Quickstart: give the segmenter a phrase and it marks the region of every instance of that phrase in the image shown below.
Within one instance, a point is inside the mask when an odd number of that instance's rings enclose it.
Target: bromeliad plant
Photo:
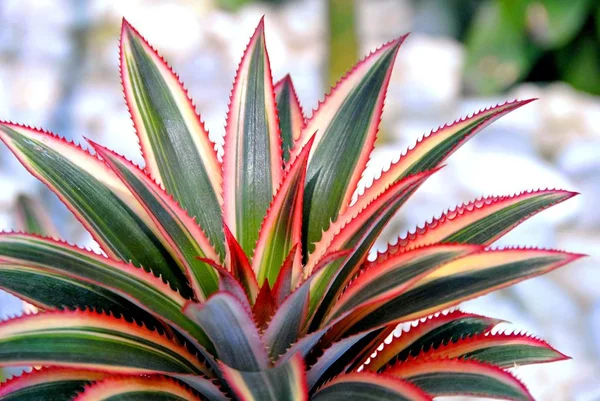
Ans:
[[[235,77],[226,124],[224,154],[221,162],[203,124],[176,74],[134,28],[123,22],[120,52],[124,92],[145,161],[144,170],[99,144],[90,141],[90,151],[47,132],[12,123],[1,123],[0,138],[31,173],[53,190],[98,242],[104,255],[82,249],[52,237],[17,232],[0,234],[0,287],[39,308],[39,312],[0,323],[0,366],[37,366],[31,371],[0,386],[0,400],[238,400],[242,401],[427,400],[437,396],[462,394],[513,400],[531,400],[528,390],[505,369],[518,365],[560,360],[566,357],[536,337],[491,331],[501,321],[459,311],[438,313],[463,301],[550,271],[577,259],[581,255],[531,248],[492,249],[488,246],[528,217],[575,194],[560,190],[540,190],[512,196],[482,198],[458,207],[401,238],[372,261],[366,259],[376,239],[395,213],[456,149],[490,123],[530,101],[515,101],[489,108],[432,131],[366,186],[358,185],[374,145],[395,57],[405,37],[384,45],[363,60],[341,80],[306,121],[288,76],[273,86],[262,20],[245,52]],[[415,322],[409,330],[380,346],[401,322]],[[30,209],[24,220],[39,232],[45,231]]]

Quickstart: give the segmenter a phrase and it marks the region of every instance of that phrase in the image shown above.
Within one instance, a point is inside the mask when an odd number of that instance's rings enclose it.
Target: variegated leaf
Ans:
[[[73,401],[131,401],[135,400],[178,401],[201,401],[202,399],[190,389],[179,382],[173,379],[163,376],[155,376],[135,377],[113,377],[93,383],[84,389]]]
[[[162,373],[177,374],[211,374],[207,367],[185,347],[169,339],[134,322],[130,323],[123,319],[91,311],[71,311],[49,312],[27,315],[0,323],[0,366],[37,366],[41,365],[100,370],[115,373],[140,374]]]
[[[353,329],[358,331],[395,322],[411,321],[453,306],[461,302],[548,272],[578,259],[581,255],[551,250],[507,248],[477,252],[455,260],[443,266],[419,281],[402,294],[390,300],[376,312],[363,318]]]
[[[102,380],[110,375],[106,373],[95,371],[64,368],[45,368],[41,369],[35,369],[30,372],[26,372],[5,382],[0,385],[0,401],[59,401],[70,400],[87,385],[95,381]]]
[[[264,370],[260,372],[246,372],[237,370],[225,365],[222,368],[226,381],[237,397],[238,401],[308,401],[308,394],[306,384],[306,379],[303,359],[297,355],[281,366]]]
[[[355,207],[360,209],[373,200],[391,184],[401,179],[420,172],[429,170],[441,165],[448,157],[467,141],[497,119],[529,103],[535,99],[509,102],[482,110],[469,116],[457,120],[453,123],[442,126],[419,139],[416,144],[401,156],[399,160],[381,173],[379,178],[369,185],[369,182],[361,193],[357,193],[358,198],[354,204]]]
[[[170,67],[152,47],[125,19],[122,26],[120,53],[121,78],[126,102],[132,117],[146,164],[146,168],[187,211],[191,216],[195,216],[220,255],[224,255],[222,227],[222,185],[221,168],[213,144],[186,90]]]
[[[289,252],[295,244],[301,243],[302,237],[302,211],[307,161],[314,140],[310,140],[286,173],[273,201],[270,206],[260,232],[252,262],[253,269],[257,276],[259,285],[262,286],[265,280],[273,287],[279,275],[279,270]],[[301,249],[297,248],[293,266],[300,267],[302,260]],[[292,271],[292,282],[299,280],[301,271]]]
[[[227,224],[248,256],[252,256],[264,216],[281,180],[283,169],[282,151],[270,65],[265,43],[264,19],[259,24],[247,47],[238,69],[232,90],[226,126],[223,166],[224,182],[224,217]]]
[[[287,162],[290,156],[290,152],[294,144],[299,138],[305,122],[304,114],[297,95],[290,75],[288,74],[274,86],[276,98],[279,120],[281,133],[283,156],[284,162]]]
[[[384,373],[406,380],[416,385],[435,397],[446,396],[473,396],[507,400],[516,401],[534,401],[526,387],[510,373],[494,366],[475,361],[442,359],[434,359],[412,364],[401,363],[385,370]]]
[[[342,375],[335,378],[326,384],[317,391],[311,400],[318,401],[343,401],[354,400],[385,401],[432,401],[432,398],[416,386],[390,375],[377,375],[372,373],[362,372]]]
[[[487,317],[455,310],[451,312],[431,317],[411,325],[408,330],[404,330],[398,335],[394,334],[389,344],[385,342],[382,349],[378,349],[375,356],[363,367],[367,370],[376,372],[380,370],[386,365],[407,360],[410,357],[415,357],[421,353],[467,336],[472,336],[482,333],[487,332],[503,321]]]
[[[159,231],[144,209],[121,181],[103,162],[72,143],[46,132],[10,123],[1,123],[0,128],[0,138],[30,172],[50,188],[77,217],[109,256],[136,264],[161,275],[185,296],[190,295],[185,274],[179,269],[173,257],[161,243]]]
[[[210,342],[201,329],[181,313],[181,309],[187,301],[158,277],[141,269],[56,240],[23,234],[0,234],[0,287],[6,288],[34,304],[51,302],[50,306],[108,307],[108,311],[118,312],[128,305],[134,305],[157,318],[169,322],[188,333],[206,347],[211,348]],[[75,295],[85,296],[85,293],[77,292],[61,293],[60,291],[71,287],[85,289],[100,299],[100,304],[76,304],[86,299],[76,299]],[[53,287],[60,282],[70,287]],[[120,305],[119,301],[124,298],[127,302]],[[111,308],[113,303],[118,308]],[[66,303],[60,305],[61,300]]]
[[[321,322],[327,312],[351,279],[357,274],[362,264],[366,260],[369,251],[382,231],[399,209],[422,183],[437,170],[409,177],[393,185],[367,207],[356,214],[338,229],[336,228],[329,241],[328,249],[331,253],[340,250],[350,250],[350,254],[344,259],[330,265],[318,273],[318,277],[314,279],[311,290],[310,314],[314,327]],[[313,265],[310,258],[308,263],[305,267],[305,274],[311,273]],[[324,239],[330,237],[329,233],[324,233]],[[319,246],[324,246],[325,243],[320,242]],[[332,227],[338,227],[336,222]]]
[[[405,37],[404,36],[383,46],[363,60],[336,85],[307,122],[297,143],[292,152],[291,160],[295,160],[302,148],[316,131],[315,143],[311,152],[307,174],[304,204],[303,238],[305,239],[304,250],[312,251],[312,244],[321,238],[322,231],[327,229],[331,221],[335,221],[340,213],[344,211],[348,205],[366,164],[375,142],[387,89],[397,52]]]
[[[529,335],[515,333],[511,334],[501,333],[494,334],[490,333],[482,333],[472,336],[466,336],[434,348],[427,350],[418,355],[418,359],[443,358],[453,358],[471,359],[505,368],[515,367],[515,366],[559,361],[569,358],[552,347],[544,341]],[[414,363],[410,359],[407,363]]]
[[[547,208],[562,202],[576,195],[576,193],[562,190],[539,190],[535,191],[525,192],[512,196],[486,197],[459,206],[426,223],[423,228],[419,227],[413,232],[408,233],[404,238],[399,238],[396,244],[388,247],[387,255],[393,253],[400,249],[404,249],[438,242],[449,243],[465,243],[489,245],[527,219]]]
[[[267,352],[261,340],[259,332],[252,318],[251,311],[246,309],[242,303],[232,294],[225,292],[219,292],[211,296],[205,303],[188,303],[184,309],[184,313],[201,327],[213,343],[219,360],[233,368],[244,371],[257,371],[268,368],[269,363]]]
[[[204,300],[218,289],[218,282],[216,274],[211,266],[196,258],[201,257],[218,261],[218,256],[205,234],[193,219],[147,174],[123,157],[96,143],[89,141],[100,156],[118,176],[144,208],[157,227],[171,252],[177,256],[175,260],[180,264],[180,268],[185,272],[198,299]]]

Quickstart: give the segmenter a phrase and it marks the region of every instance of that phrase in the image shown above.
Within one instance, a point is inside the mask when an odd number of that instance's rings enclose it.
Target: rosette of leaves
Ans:
[[[359,185],[375,141],[394,60],[405,37],[389,42],[370,54],[337,83],[309,119],[305,118],[289,76],[273,85],[262,20],[243,54],[232,89],[225,131],[224,157],[220,160],[205,128],[178,76],[133,27],[124,21],[120,45],[120,65],[124,93],[145,162],[144,170],[92,140],[87,150],[52,133],[9,122],[0,123],[0,138],[22,163],[63,201],[104,250],[100,255],[49,236],[20,232],[0,234],[0,287],[35,306],[39,311],[0,322],[0,366],[36,366],[33,370],[0,385],[0,400],[168,400],[313,401],[342,400],[430,400],[436,396],[464,394],[511,400],[531,400],[528,389],[506,369],[512,366],[561,360],[566,357],[540,339],[524,334],[503,334],[491,330],[501,321],[460,311],[438,313],[464,301],[550,271],[581,257],[567,252],[530,248],[489,248],[492,243],[527,218],[574,195],[564,190],[539,190],[508,196],[481,198],[447,212],[389,246],[372,261],[367,258],[377,237],[396,212],[454,151],[489,124],[530,101],[514,101],[491,107],[433,130],[367,185]],[[415,322],[410,330],[381,345],[401,322]],[[30,207],[24,219],[35,232],[45,231]]]

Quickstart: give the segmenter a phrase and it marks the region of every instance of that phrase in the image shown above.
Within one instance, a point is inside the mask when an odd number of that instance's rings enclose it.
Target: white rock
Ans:
[[[462,71],[464,63],[464,50],[460,44],[450,39],[429,37],[423,35],[415,34],[408,37],[400,50],[392,77],[391,95],[400,96],[404,111],[421,111],[447,107],[448,104],[456,99],[460,92],[461,87]]]

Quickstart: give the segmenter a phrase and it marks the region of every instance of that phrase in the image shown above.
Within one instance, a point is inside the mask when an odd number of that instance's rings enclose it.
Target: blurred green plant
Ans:
[[[217,0],[217,4],[223,9],[231,11],[235,11],[243,6],[247,4],[253,3],[257,3],[280,4],[284,3],[291,0],[259,0],[261,1],[253,0]]]
[[[545,81],[562,80],[581,90],[600,95],[600,2],[593,0],[489,0],[478,4],[464,38],[468,55],[465,71],[468,91],[485,94],[501,91],[522,80],[533,81]]]
[[[327,0],[328,4],[328,20],[329,26],[328,35],[328,46],[329,46],[327,66],[327,75],[326,79],[330,87],[334,85],[356,62],[359,54],[356,21],[356,3],[352,0]]]

